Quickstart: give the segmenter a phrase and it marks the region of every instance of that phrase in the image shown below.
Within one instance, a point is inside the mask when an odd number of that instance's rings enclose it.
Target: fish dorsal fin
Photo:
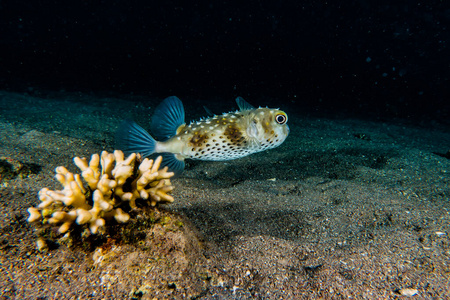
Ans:
[[[175,96],[168,97],[156,107],[151,123],[151,129],[152,133],[158,140],[163,141],[168,139],[176,134],[178,129],[181,125],[185,123],[185,113],[183,105],[180,99]]]
[[[204,109],[209,117],[211,117],[215,115],[210,109],[205,106],[203,106]]]
[[[182,124],[176,129],[176,133],[177,135],[182,131],[183,131],[184,128],[185,130],[186,124],[184,123]]]
[[[240,111],[249,110],[255,109],[255,107],[250,104],[241,97],[239,95],[236,99],[236,102],[238,106]]]

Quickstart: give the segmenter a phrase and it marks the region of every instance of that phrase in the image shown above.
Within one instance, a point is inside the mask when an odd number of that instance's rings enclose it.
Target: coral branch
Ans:
[[[96,233],[105,226],[106,222],[113,219],[120,223],[127,223],[131,217],[126,211],[136,208],[136,200],[140,199],[147,200],[147,204],[154,206],[160,202],[174,202],[174,198],[168,194],[173,190],[170,179],[175,173],[167,171],[167,167],[160,169],[162,157],[158,157],[155,161],[146,158],[141,161],[141,157],[134,153],[125,158],[122,151],[117,150],[111,153],[104,151],[100,155],[96,154],[92,155],[89,162],[84,158],[74,157],[74,163],[81,171],[81,175],[71,173],[64,167],[57,167],[55,178],[64,186],[62,190],[53,191],[44,187],[39,193],[40,204],[36,208],[32,207],[28,208],[29,215],[28,222],[35,222],[43,219],[44,223],[58,224],[60,234],[68,231],[74,223],[79,225],[88,224],[90,231]]]

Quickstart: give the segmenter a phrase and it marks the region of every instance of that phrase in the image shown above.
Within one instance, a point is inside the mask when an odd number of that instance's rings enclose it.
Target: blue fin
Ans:
[[[180,99],[175,96],[170,96],[158,105],[155,110],[152,118],[151,127],[151,131],[154,136],[160,141],[164,141],[175,135],[178,127],[185,123],[185,114],[183,105]]]
[[[145,157],[147,157],[154,153],[156,144],[156,140],[145,130],[132,120],[127,120],[122,122],[118,129],[116,133],[116,149],[124,151],[126,154],[135,153],[139,153]]]
[[[210,109],[205,106],[203,106],[204,109],[209,117],[212,117],[216,115],[210,110]]]
[[[241,97],[240,96],[236,98],[236,102],[238,106],[240,111],[249,110],[255,109],[255,107],[250,104]]]
[[[170,171],[175,173],[174,178],[180,176],[183,171],[185,167],[185,162],[182,160],[178,160],[173,153],[162,153],[158,155],[162,156],[161,168],[167,166],[169,170]]]

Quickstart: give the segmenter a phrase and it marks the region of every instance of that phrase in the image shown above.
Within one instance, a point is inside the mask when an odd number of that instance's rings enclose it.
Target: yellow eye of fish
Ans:
[[[275,117],[276,122],[281,125],[285,124],[287,121],[287,116],[284,114],[280,114],[282,113],[278,114]]]

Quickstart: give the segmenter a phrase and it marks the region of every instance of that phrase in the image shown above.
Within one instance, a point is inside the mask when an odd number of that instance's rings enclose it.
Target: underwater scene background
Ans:
[[[385,299],[413,296],[417,299],[449,299],[450,210],[450,54],[450,9],[445,1],[347,1],[339,3],[320,1],[116,1],[9,1],[0,3],[0,291],[3,299],[167,299],[345,299]],[[149,131],[153,111],[163,99],[174,94],[183,101],[187,122],[209,116],[204,107],[217,114],[238,110],[235,100],[238,95],[256,107],[280,108],[288,115],[289,135],[279,148],[224,162],[187,160],[184,173],[172,181],[174,202],[152,208],[139,207],[127,225],[110,222],[104,234],[87,234],[82,226],[73,226],[68,235],[58,235],[55,229],[28,223],[28,208],[39,205],[38,191],[45,187],[56,190],[61,188],[54,178],[55,168],[61,165],[76,173],[73,158],[114,150],[116,129],[124,119],[132,119]]]

